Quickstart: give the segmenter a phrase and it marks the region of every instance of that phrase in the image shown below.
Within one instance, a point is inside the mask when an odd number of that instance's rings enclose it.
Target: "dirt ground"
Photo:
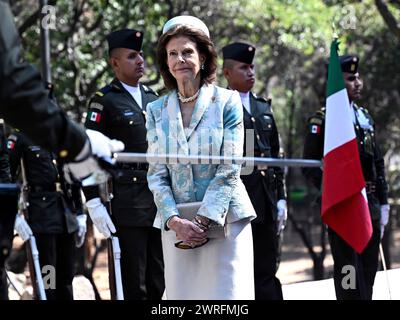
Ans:
[[[312,261],[299,235],[289,224],[285,231],[282,247],[281,261],[277,275],[283,285],[313,280],[312,269]],[[104,249],[99,252],[93,274],[93,279],[102,300],[109,300],[110,296],[108,284],[107,251]],[[26,267],[24,274],[11,274],[13,283],[17,287],[19,294],[10,286],[10,299],[31,299],[32,289],[30,285],[29,273]],[[91,285],[87,279],[82,276],[76,276],[74,280],[74,293],[75,299],[82,300],[94,299],[94,293]],[[391,252],[391,269],[400,268],[400,230],[397,228],[392,231]],[[332,278],[332,273],[333,261],[327,245],[328,250],[326,258],[324,260],[325,274],[325,278]],[[20,239],[16,238],[13,245],[17,247],[21,245]]]
[[[313,263],[299,235],[288,225],[287,230],[286,228],[282,248],[282,252],[281,261],[277,275],[283,285],[314,280],[312,272]],[[95,269],[93,277],[102,298],[103,299],[109,299],[107,266],[106,253],[105,251],[100,254],[98,262]],[[393,238],[391,249],[391,269],[400,268],[400,230],[397,229],[392,232]],[[333,269],[333,261],[329,249],[329,245],[327,245],[328,252],[324,262],[326,279],[332,277]]]

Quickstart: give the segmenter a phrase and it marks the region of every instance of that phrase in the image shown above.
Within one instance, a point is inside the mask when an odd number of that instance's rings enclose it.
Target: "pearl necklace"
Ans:
[[[197,100],[198,94],[199,96],[200,88],[193,96],[185,98],[183,95],[181,95],[179,91],[177,92],[178,98],[182,103],[186,103],[194,101],[196,98]]]

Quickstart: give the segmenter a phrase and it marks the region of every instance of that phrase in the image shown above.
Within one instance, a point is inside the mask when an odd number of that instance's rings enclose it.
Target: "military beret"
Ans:
[[[123,29],[112,32],[106,37],[108,44],[110,53],[112,49],[119,48],[123,48],[132,49],[137,51],[141,51],[142,44],[143,38],[143,32],[137,30],[131,29]]]
[[[180,15],[182,16],[177,16],[167,21],[164,26],[163,29],[162,33],[164,34],[165,33],[176,26],[181,25],[186,25],[192,27],[201,31],[207,35],[207,37],[210,37],[210,34],[208,28],[203,21],[196,17],[187,15]]]
[[[256,48],[253,46],[249,44],[238,42],[234,43],[229,44],[222,48],[223,55],[223,59],[226,60],[226,59],[230,59],[245,63],[250,64],[253,62],[254,57]]]
[[[342,55],[344,56],[339,56],[342,72],[346,72],[355,74],[356,73],[358,72],[358,64],[359,60],[358,56],[352,55]]]

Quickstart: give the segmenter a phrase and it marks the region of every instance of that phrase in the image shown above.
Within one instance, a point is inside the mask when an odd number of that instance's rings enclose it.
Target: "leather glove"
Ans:
[[[278,208],[277,217],[277,234],[278,236],[285,227],[287,219],[287,205],[286,200],[282,199],[277,202],[277,210]]]
[[[31,229],[22,214],[17,214],[15,221],[14,228],[18,234],[22,239],[24,242],[28,240],[32,234],[33,234]]]
[[[86,202],[86,205],[93,223],[102,234],[107,238],[111,237],[111,233],[115,233],[116,229],[105,207],[101,202],[100,198],[94,198]]]
[[[386,205],[381,205],[381,210],[380,227],[380,236],[382,240],[383,236],[385,230],[385,226],[387,225],[389,218],[390,207],[389,204],[384,204]]]
[[[77,215],[76,217],[78,224],[78,229],[76,235],[75,242],[76,240],[76,247],[78,248],[82,246],[84,242],[87,229],[87,223],[86,225],[87,218],[86,214],[79,214],[81,215]]]
[[[96,183],[101,183],[105,181],[103,171],[100,167],[97,160],[93,156],[104,159],[109,162],[114,162],[111,158],[114,152],[122,151],[125,146],[121,141],[113,139],[113,141],[98,131],[87,129],[86,132],[89,138],[85,145],[74,161],[64,165],[64,174],[68,183],[71,183],[76,180],[80,181],[90,176],[95,175],[102,177],[101,179],[94,179]]]

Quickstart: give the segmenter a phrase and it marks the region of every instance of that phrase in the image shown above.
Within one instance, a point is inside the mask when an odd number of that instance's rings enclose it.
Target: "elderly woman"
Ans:
[[[250,222],[256,215],[244,186],[240,179],[240,165],[227,163],[223,164],[181,163],[177,160],[173,163],[151,163],[148,172],[148,182],[158,208],[155,225],[162,229],[162,239],[165,268],[166,293],[167,299],[254,299],[252,236]],[[158,42],[157,57],[160,70],[169,93],[147,105],[147,121],[149,153],[176,154],[187,156],[241,156],[243,151],[243,118],[241,101],[238,93],[212,85],[216,76],[217,56],[206,25],[197,18],[189,16],[179,16],[168,21],[163,28],[163,33]],[[194,220],[183,219],[178,210],[179,204],[201,202]],[[208,239],[209,225],[226,226],[226,237]]]

